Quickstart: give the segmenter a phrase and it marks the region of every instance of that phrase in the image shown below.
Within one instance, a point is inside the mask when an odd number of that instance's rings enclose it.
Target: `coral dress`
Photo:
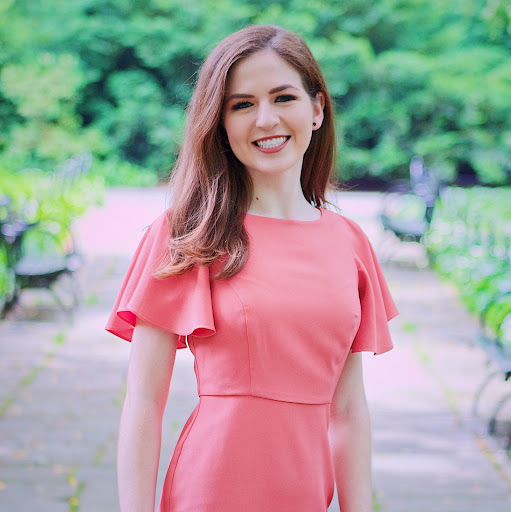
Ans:
[[[325,512],[332,499],[334,488],[333,466],[328,438],[329,410],[334,391],[348,353],[361,351],[384,352],[393,348],[386,322],[397,313],[371,246],[360,228],[352,220],[321,208],[321,218],[313,221],[286,220],[247,214],[244,222],[250,238],[250,257],[242,271],[229,280],[210,279],[219,267],[198,267],[180,276],[157,280],[150,274],[165,250],[168,233],[165,214],[159,217],[146,232],[131,263],[106,329],[129,341],[137,318],[179,335],[179,347],[184,349],[186,338],[195,358],[199,402],[182,431],[168,469],[160,502],[159,512]]]

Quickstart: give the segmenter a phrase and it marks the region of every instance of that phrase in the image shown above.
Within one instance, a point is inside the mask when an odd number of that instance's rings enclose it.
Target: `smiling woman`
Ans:
[[[363,384],[360,351],[384,352],[393,347],[386,322],[397,313],[380,268],[367,238],[354,222],[325,208],[325,193],[334,160],[334,135],[331,102],[318,66],[301,37],[276,26],[252,26],[230,35],[216,47],[203,65],[189,109],[187,136],[172,177],[174,205],[155,220],[144,236],[130,266],[106,328],[133,343],[128,374],[128,386],[119,435],[118,478],[122,512],[153,510],[162,423],[176,349],[188,347],[193,352],[200,399],[177,443],[164,484],[158,512],[327,512],[336,484],[342,512],[371,512],[370,422]]]
[[[300,179],[304,155],[308,148],[313,131],[321,127],[325,97],[320,90],[312,97],[305,91],[301,77],[297,70],[272,50],[262,50],[239,61],[231,68],[227,83],[226,98],[223,115],[223,122],[231,149],[250,175],[257,197],[265,197],[264,184],[266,180],[261,178],[260,174],[272,174],[274,180],[278,180],[289,191],[288,185],[293,185],[294,193],[302,197]],[[255,208],[262,209],[259,203]],[[303,197],[303,203],[309,205]]]
[[[225,255],[225,264],[217,277],[231,277],[241,270],[248,257],[249,242],[242,222],[247,211],[273,216],[304,218],[319,215],[310,209],[325,204],[325,191],[329,183],[335,158],[335,138],[332,103],[319,67],[306,44],[297,34],[272,26],[255,26],[236,32],[220,42],[203,64],[189,108],[187,131],[171,180],[171,186],[176,193],[170,221],[172,236],[167,264],[162,266],[158,275],[162,277],[189,270],[196,263],[209,265],[221,255]],[[274,144],[263,141],[274,134],[290,137],[288,132],[268,132],[266,126],[275,114],[267,100],[271,97],[273,106],[294,112],[296,102],[307,112],[306,125],[299,129],[302,154],[294,157],[303,158],[299,182],[291,183],[290,172],[275,178],[274,185],[280,184],[286,197],[291,194],[301,203],[295,211],[275,211],[271,188],[263,194],[260,189],[261,180],[256,181],[245,165],[238,140],[229,141],[237,127],[226,133],[231,120],[253,115],[253,106],[262,94],[269,96],[256,108],[259,113],[259,131],[249,143],[262,139],[258,145],[261,149]],[[288,170],[297,162],[288,157]],[[250,73],[250,77],[238,72],[239,67]],[[313,118],[314,114],[322,117],[320,124]],[[269,175],[262,175],[263,180],[269,179]],[[250,62],[259,66],[256,71]]]

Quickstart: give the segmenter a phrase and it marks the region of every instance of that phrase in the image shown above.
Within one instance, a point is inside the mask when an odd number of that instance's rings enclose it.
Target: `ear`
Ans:
[[[321,126],[324,118],[325,97],[323,92],[318,92],[312,102],[313,106],[313,123],[312,131],[318,130]]]

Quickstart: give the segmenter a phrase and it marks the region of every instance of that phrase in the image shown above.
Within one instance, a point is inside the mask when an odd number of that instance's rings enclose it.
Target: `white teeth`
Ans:
[[[276,138],[261,140],[263,141],[256,141],[256,145],[259,147],[266,149],[274,148],[279,146],[284,143],[287,139],[287,137],[276,137]]]

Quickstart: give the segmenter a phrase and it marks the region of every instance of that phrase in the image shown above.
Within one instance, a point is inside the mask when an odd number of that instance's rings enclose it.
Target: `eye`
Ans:
[[[231,107],[233,111],[234,110],[238,110],[247,108],[251,106],[253,104],[247,101],[242,101],[237,103],[236,103]]]
[[[276,99],[275,101],[278,102],[287,102],[291,101],[296,100],[296,97],[292,95],[279,95]]]

